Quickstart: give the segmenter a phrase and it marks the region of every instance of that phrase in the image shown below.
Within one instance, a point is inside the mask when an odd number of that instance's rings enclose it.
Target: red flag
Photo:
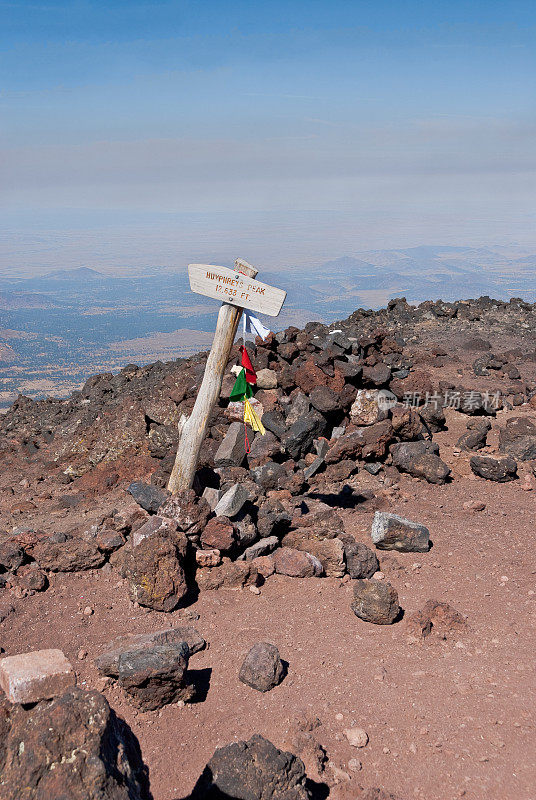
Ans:
[[[245,347],[241,345],[240,349],[241,355],[241,363],[245,370],[246,374],[246,381],[250,384],[256,384],[257,378],[255,371],[251,363],[249,356]]]

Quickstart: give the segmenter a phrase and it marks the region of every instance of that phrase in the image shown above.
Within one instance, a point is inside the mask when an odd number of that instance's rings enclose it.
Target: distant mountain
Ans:
[[[58,270],[48,273],[41,277],[41,280],[84,280],[99,281],[107,279],[109,277],[102,273],[91,268],[85,267],[79,267],[81,268]]]

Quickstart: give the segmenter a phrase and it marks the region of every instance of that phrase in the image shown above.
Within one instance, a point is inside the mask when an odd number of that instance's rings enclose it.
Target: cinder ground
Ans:
[[[468,617],[468,630],[444,641],[410,642],[405,619],[391,626],[375,626],[357,619],[350,609],[351,585],[336,579],[269,578],[258,597],[248,590],[203,592],[194,606],[166,615],[131,606],[118,574],[108,569],[75,575],[53,575],[50,590],[15,602],[16,610],[2,625],[1,644],[7,653],[59,646],[74,663],[81,686],[103,688],[93,660],[116,635],[158,629],[200,615],[193,623],[209,643],[209,649],[192,657],[190,664],[200,682],[210,680],[205,701],[186,707],[169,706],[160,712],[136,713],[117,687],[103,689],[115,711],[127,720],[140,741],[155,800],[177,800],[187,795],[216,747],[259,731],[279,746],[286,746],[295,720],[315,714],[323,724],[313,732],[327,750],[331,763],[349,773],[351,782],[333,787],[329,798],[355,798],[358,786],[380,786],[405,799],[534,800],[536,781],[534,648],[536,626],[534,536],[534,492],[522,490],[529,465],[520,465],[521,480],[499,485],[472,476],[467,454],[455,455],[452,449],[468,418],[449,412],[449,430],[434,436],[455,476],[453,482],[440,487],[402,476],[388,488],[366,473],[359,474],[355,483],[374,489],[386,508],[428,525],[434,545],[428,554],[396,554],[399,569],[385,566],[386,577],[396,588],[407,616],[431,598],[446,601]],[[251,644],[260,640],[275,643],[290,667],[284,683],[263,696],[238,681],[238,669]],[[372,507],[341,511],[348,531],[369,544]],[[367,730],[371,741],[364,749],[351,748],[342,731],[354,723]],[[472,500],[482,501],[487,506],[480,513],[464,509],[463,503]],[[347,766],[351,758],[362,761],[362,769],[356,773]],[[87,605],[95,609],[89,618],[81,613]],[[509,412],[500,412],[497,422],[502,426]]]

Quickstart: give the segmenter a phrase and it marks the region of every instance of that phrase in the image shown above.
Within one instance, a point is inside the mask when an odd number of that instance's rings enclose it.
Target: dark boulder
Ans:
[[[284,668],[277,648],[275,645],[263,642],[259,642],[252,647],[246,656],[242,664],[239,674],[239,680],[252,688],[264,693],[270,690],[280,683],[284,674]]]
[[[50,800],[54,799],[85,800],[89,798],[116,800],[151,800],[147,769],[143,763],[138,742],[126,724],[116,716],[105,698],[97,692],[75,688],[50,701],[42,701],[31,707],[20,705],[11,706],[4,700],[0,708],[0,728],[3,734],[0,752],[0,797],[4,800]]]
[[[304,764],[299,758],[291,753],[279,750],[269,741],[257,733],[248,741],[239,741],[217,749],[205,768],[188,800],[311,800],[311,795],[306,785],[306,776]]]

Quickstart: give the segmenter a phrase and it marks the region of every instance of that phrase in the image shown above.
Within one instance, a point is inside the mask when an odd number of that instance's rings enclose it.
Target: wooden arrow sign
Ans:
[[[278,316],[286,296],[286,292],[258,281],[238,271],[219,266],[199,264],[189,264],[188,269],[190,284],[192,291],[221,301],[240,308],[244,308],[271,316]]]

